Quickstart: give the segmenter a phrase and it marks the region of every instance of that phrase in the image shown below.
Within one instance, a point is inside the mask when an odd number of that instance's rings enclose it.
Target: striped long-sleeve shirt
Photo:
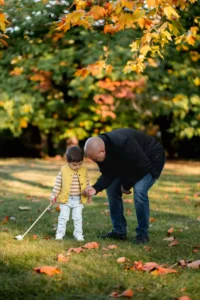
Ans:
[[[73,196],[81,195],[81,189],[79,179],[77,172],[74,172],[74,173],[71,185],[70,191],[70,195]],[[61,171],[60,171],[57,176],[55,182],[52,192],[53,195],[57,197],[61,191],[62,185],[62,175]],[[89,188],[89,179],[87,174],[87,185]]]

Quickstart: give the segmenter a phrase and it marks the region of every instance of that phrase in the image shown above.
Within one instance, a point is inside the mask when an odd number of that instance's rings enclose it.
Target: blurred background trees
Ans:
[[[16,0],[14,5],[12,0],[7,0],[4,9],[10,23],[5,34],[9,36],[8,47],[3,43],[0,52],[0,156],[23,156],[40,157],[47,154],[51,156],[64,153],[67,143],[79,141],[82,146],[87,137],[121,127],[129,127],[143,130],[161,140],[169,157],[199,158],[200,148],[200,51],[200,44],[198,26],[200,3],[193,4],[188,11],[180,12],[184,28],[189,30],[192,26],[196,28],[196,40],[189,43],[184,42],[177,45],[171,42],[162,49],[163,59],[156,55],[147,59],[146,68],[142,74],[131,73],[123,74],[122,68],[132,55],[129,46],[136,37],[140,34],[139,30],[128,29],[118,32],[113,35],[105,35],[98,28],[92,32],[80,27],[75,27],[66,33],[55,29],[57,23],[67,11],[69,3],[65,1]],[[113,68],[112,72],[99,74],[85,78],[74,76],[75,71],[106,57]],[[197,23],[193,24],[196,17]]]

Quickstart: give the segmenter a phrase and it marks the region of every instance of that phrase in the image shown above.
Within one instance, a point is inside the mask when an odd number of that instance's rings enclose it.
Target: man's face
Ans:
[[[97,151],[93,151],[93,152],[88,154],[87,157],[88,157],[92,160],[96,162],[102,162],[104,161],[106,156],[105,147],[103,147],[98,150]]]
[[[80,168],[82,165],[83,161],[79,162],[70,162],[69,164],[70,168],[76,171],[76,170],[80,169]]]

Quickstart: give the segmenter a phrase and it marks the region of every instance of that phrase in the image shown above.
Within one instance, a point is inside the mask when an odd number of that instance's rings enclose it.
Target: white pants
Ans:
[[[72,208],[72,218],[74,222],[74,229],[73,236],[76,238],[83,238],[82,221],[82,216],[83,204],[80,203],[80,196],[69,196],[68,202],[65,204],[60,204],[60,214],[58,218],[58,227],[56,233],[56,238],[63,238],[65,234],[66,230],[66,225],[70,217],[70,211]]]

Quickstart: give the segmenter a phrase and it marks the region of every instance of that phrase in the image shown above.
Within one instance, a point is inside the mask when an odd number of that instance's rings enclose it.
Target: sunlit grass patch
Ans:
[[[85,242],[77,242],[73,240],[73,221],[69,221],[66,237],[63,241],[55,241],[55,227],[57,223],[58,212],[54,207],[44,215],[21,242],[14,239],[15,235],[23,234],[47,206],[49,203],[48,198],[54,183],[55,177],[64,161],[59,161],[12,159],[10,160],[1,160],[0,185],[0,268],[0,299],[74,299],[107,299],[116,285],[122,285],[124,289],[131,288],[134,292],[133,299],[171,300],[176,299],[183,295],[189,295],[192,300],[200,300],[199,284],[200,280],[200,270],[192,270],[176,267],[178,273],[159,276],[137,271],[129,271],[124,269],[124,264],[117,263],[118,257],[124,257],[131,262],[137,261],[148,262],[152,261],[171,267],[181,259],[192,260],[198,260],[200,251],[194,252],[194,247],[200,244],[199,234],[200,228],[200,197],[198,193],[200,189],[200,163],[168,163],[161,177],[149,192],[151,208],[150,237],[149,249],[142,246],[135,246],[132,242],[135,235],[136,220],[134,207],[134,203],[124,202],[125,215],[128,223],[128,241],[99,240],[97,235],[112,230],[105,191],[96,197],[91,205],[86,205],[83,211]],[[55,257],[59,254],[67,255],[68,248],[83,246],[82,244],[93,241],[99,242],[99,248],[71,254],[67,263],[58,262]],[[58,267],[62,273],[51,277],[33,272],[34,268],[47,265]],[[167,237],[167,230],[173,226],[173,236],[180,242],[175,246],[169,248],[169,242],[162,240]],[[87,164],[92,184],[99,174],[96,165]],[[104,250],[111,244],[115,245],[119,248]],[[28,210],[20,210],[19,206],[25,206],[31,208]],[[127,195],[123,199],[132,199],[132,195]]]

